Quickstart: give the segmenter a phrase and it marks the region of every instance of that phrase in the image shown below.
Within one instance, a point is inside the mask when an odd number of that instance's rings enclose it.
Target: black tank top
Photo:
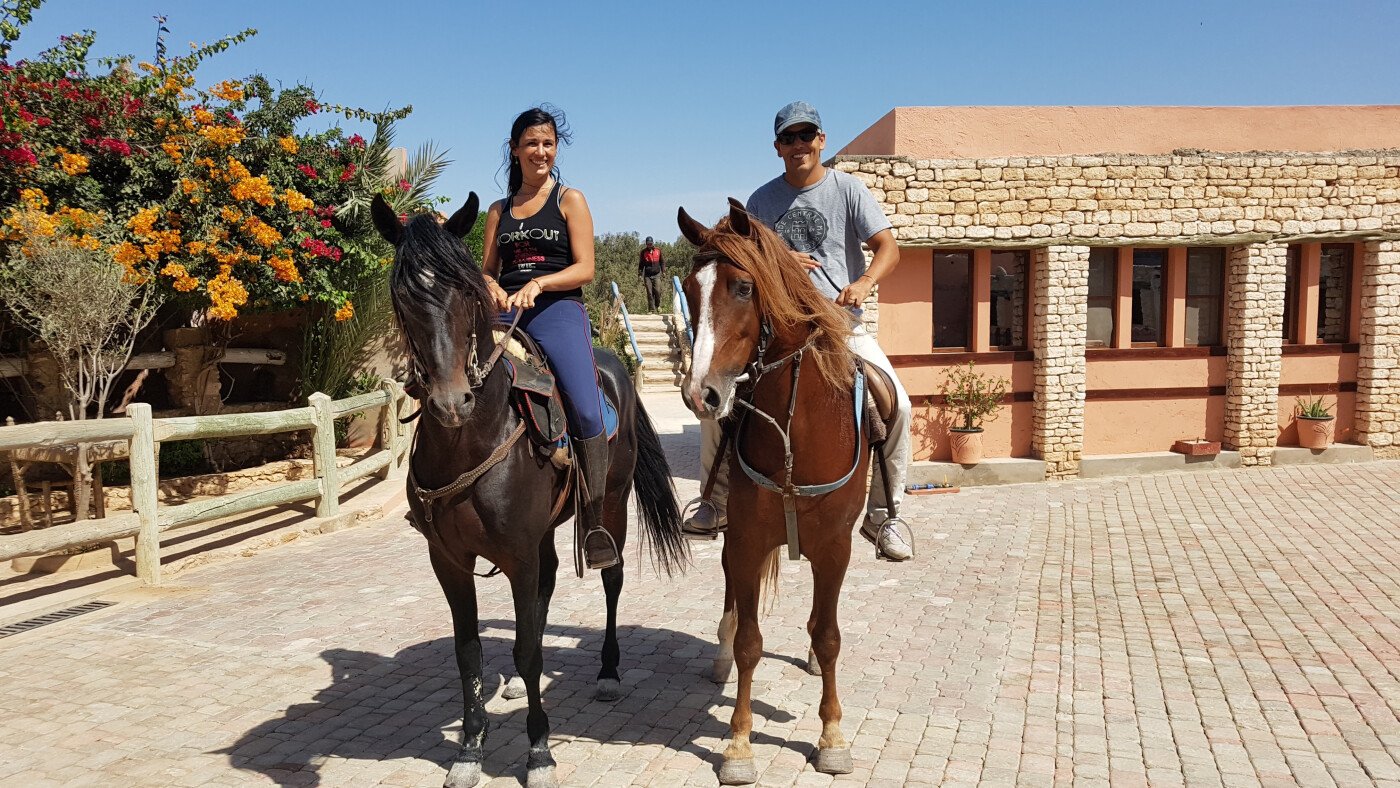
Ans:
[[[544,204],[537,213],[526,219],[518,219],[512,214],[512,196],[506,196],[496,239],[500,270],[499,283],[507,293],[515,293],[536,277],[563,270],[574,262],[566,222],[560,207],[562,188],[557,180]],[[554,300],[567,299],[582,300],[582,288],[564,291],[552,291],[541,294],[541,299]]]

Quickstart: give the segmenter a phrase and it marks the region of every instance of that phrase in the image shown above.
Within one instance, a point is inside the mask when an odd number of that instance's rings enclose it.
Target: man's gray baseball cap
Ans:
[[[806,102],[796,101],[785,106],[777,112],[774,123],[774,136],[793,126],[809,123],[821,130],[822,126],[820,117],[816,109]]]

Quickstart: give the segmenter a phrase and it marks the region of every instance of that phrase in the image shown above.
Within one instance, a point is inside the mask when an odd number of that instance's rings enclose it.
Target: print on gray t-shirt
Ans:
[[[763,185],[750,196],[746,206],[748,210],[784,238],[793,250],[809,254],[822,264],[822,269],[809,272],[819,290],[834,300],[844,288],[864,273],[867,267],[861,244],[892,225],[870,193],[860,181],[851,175],[828,168],[826,176],[818,183],[803,189],[792,188],[781,176]]]

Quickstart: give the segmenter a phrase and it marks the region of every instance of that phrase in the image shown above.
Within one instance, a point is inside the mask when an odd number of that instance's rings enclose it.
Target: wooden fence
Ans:
[[[127,417],[84,421],[46,422],[0,428],[0,452],[30,446],[47,446],[115,440],[129,440],[132,511],[11,535],[0,535],[0,561],[135,536],[137,576],[148,584],[160,583],[160,535],[163,530],[204,522],[266,507],[316,500],[316,517],[330,517],[338,514],[341,489],[374,473],[383,479],[400,478],[405,474],[410,437],[398,418],[406,414],[407,400],[399,383],[384,380],[379,391],[335,401],[321,392],[309,396],[309,406],[274,412],[230,414],[153,419],[149,404],[135,402],[127,407]],[[157,503],[156,445],[162,442],[272,434],[311,429],[312,434],[314,477],[162,508]],[[376,450],[343,469],[336,464],[334,420],[388,406],[389,410],[380,427]]]

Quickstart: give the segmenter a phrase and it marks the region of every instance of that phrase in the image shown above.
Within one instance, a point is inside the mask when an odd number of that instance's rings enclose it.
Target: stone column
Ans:
[[[1364,249],[1361,276],[1361,316],[1355,423],[1358,441],[1374,448],[1379,456],[1400,457],[1400,240],[1366,242]]]
[[[1045,461],[1047,478],[1072,478],[1078,476],[1083,446],[1085,389],[1088,273],[1090,248],[1086,246],[1054,246],[1032,251],[1032,266],[1034,270],[1032,344],[1034,352],[1034,392],[1035,404],[1032,447],[1036,456]]]
[[[1227,260],[1227,371],[1224,440],[1226,447],[1240,451],[1244,465],[1270,465],[1278,434],[1278,390],[1281,372],[1282,324],[1286,293],[1286,244],[1262,243],[1231,248]]]

